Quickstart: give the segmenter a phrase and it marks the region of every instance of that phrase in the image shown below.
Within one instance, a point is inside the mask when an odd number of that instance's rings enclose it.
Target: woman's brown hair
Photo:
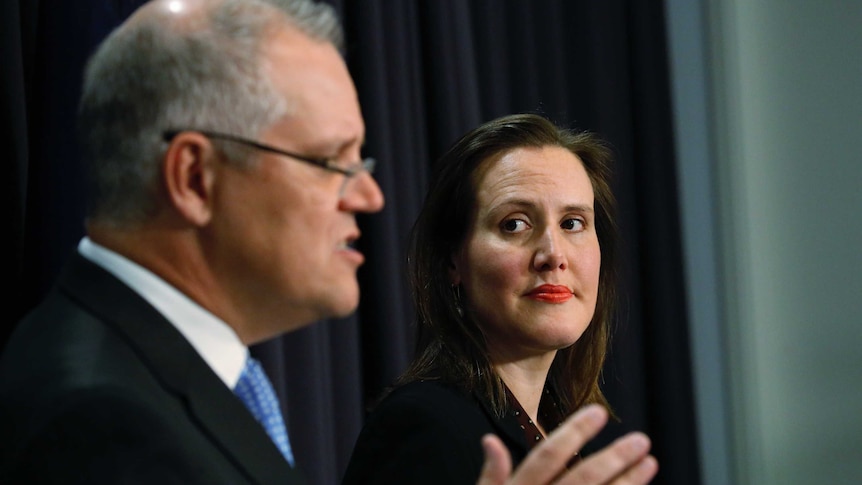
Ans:
[[[600,138],[590,132],[576,132],[560,128],[542,116],[531,114],[517,114],[496,119],[480,126],[461,137],[439,160],[421,212],[412,230],[408,256],[408,270],[418,322],[416,356],[396,385],[419,380],[436,379],[486,397],[498,415],[505,413],[507,406],[503,384],[492,368],[482,332],[468,311],[461,311],[460,304],[469,307],[469,301],[460,302],[451,285],[448,271],[452,257],[464,244],[476,206],[474,174],[481,163],[520,147],[560,146],[576,155],[583,163],[594,190],[596,228],[602,256],[596,310],[588,328],[576,343],[557,352],[545,384],[556,392],[564,416],[589,403],[608,404],[599,387],[599,380],[609,341],[616,296],[617,232],[615,221],[615,201],[610,185],[612,152]]]

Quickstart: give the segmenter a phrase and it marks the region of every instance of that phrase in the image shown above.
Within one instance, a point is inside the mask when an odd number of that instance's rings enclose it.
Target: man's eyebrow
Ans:
[[[361,151],[364,148],[367,140],[368,139],[364,137],[360,139],[356,138],[352,138],[339,142],[335,146],[334,152],[337,156],[341,154],[350,147],[355,144],[358,139],[359,143],[359,147]]]

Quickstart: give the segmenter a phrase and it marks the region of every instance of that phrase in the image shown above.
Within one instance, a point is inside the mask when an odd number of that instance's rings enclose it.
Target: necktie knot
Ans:
[[[262,426],[289,463],[294,467],[294,459],[290,445],[286,428],[281,412],[277,396],[259,361],[249,355],[234,392],[249,410],[254,417]]]

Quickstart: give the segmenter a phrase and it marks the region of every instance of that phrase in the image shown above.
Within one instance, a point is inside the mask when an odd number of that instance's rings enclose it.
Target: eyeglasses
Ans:
[[[265,144],[234,135],[202,130],[169,130],[162,133],[164,141],[169,142],[183,131],[194,131],[209,138],[223,140],[237,143],[263,151],[284,156],[319,167],[325,170],[345,175],[345,179],[339,192],[342,196],[348,181],[353,177],[365,171],[372,175],[376,166],[376,159],[368,157],[347,167],[340,166],[330,158],[316,158],[297,154]]]

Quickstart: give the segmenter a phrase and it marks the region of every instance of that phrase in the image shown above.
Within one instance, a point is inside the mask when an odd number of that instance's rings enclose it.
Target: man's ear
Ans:
[[[163,159],[163,176],[166,192],[171,204],[179,215],[194,225],[201,226],[208,223],[212,215],[212,192],[215,175],[213,164],[216,160],[216,153],[209,140],[202,135],[192,132],[181,132],[172,139]]]

